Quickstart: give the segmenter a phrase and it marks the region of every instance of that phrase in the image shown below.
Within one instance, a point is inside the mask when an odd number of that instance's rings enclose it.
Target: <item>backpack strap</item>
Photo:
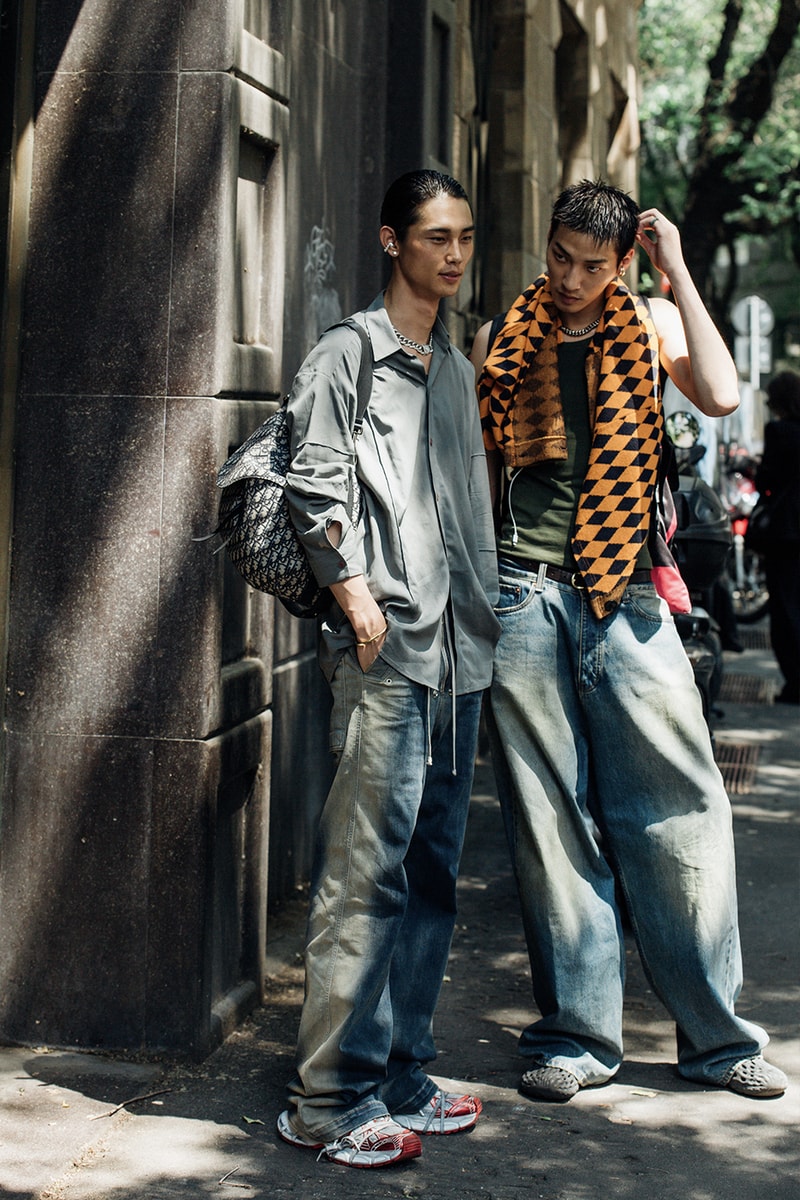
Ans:
[[[361,324],[349,318],[337,324],[353,329],[357,334],[361,342],[361,359],[356,386],[356,412],[352,430],[353,439],[356,444],[362,430],[364,419],[371,396],[373,377],[373,357],[371,344],[368,333]],[[362,504],[361,493],[357,489],[357,478],[355,464],[349,474],[348,491],[348,511],[353,519],[356,510],[360,510]]]
[[[354,439],[361,434],[364,420],[371,396],[373,377],[373,356],[369,335],[360,323],[349,318],[337,324],[355,330],[361,342],[361,359],[356,387],[357,400],[355,417],[352,431]]]

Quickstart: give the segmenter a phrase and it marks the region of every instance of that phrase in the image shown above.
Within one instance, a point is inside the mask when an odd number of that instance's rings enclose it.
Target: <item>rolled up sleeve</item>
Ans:
[[[351,521],[347,508],[356,458],[352,431],[356,400],[356,382],[362,345],[351,331],[337,329],[325,336],[306,361],[294,382],[288,403],[291,431],[292,461],[287,475],[286,496],[292,520],[319,584],[324,587],[366,572],[362,533]],[[337,547],[330,542],[329,527],[335,523],[341,524],[341,538]]]

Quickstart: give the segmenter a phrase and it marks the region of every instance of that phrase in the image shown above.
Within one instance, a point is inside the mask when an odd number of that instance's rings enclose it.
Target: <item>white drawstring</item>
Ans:
[[[515,545],[518,543],[518,531],[516,522],[511,505],[511,494],[514,483],[516,479],[519,475],[522,468],[518,468],[511,476],[507,493],[507,498],[508,512],[512,525],[512,544]]]
[[[452,703],[452,775],[457,777],[457,755],[456,732],[456,699],[455,680],[451,691]]]
[[[457,776],[456,707],[456,657],[450,618],[449,610],[445,615],[444,623],[445,629],[445,646],[449,669],[451,701],[452,776]]]
[[[426,692],[426,731],[427,749],[426,766],[433,766],[432,751],[431,728],[431,693],[433,689],[427,687]]]
[[[447,667],[444,681],[446,686],[449,676],[451,701],[451,726],[452,760],[451,774],[457,777],[457,714],[456,665],[456,658],[452,632],[450,626],[449,615],[447,612],[443,618],[444,634],[444,655]],[[432,749],[431,706],[431,696],[440,696],[440,689],[435,689],[428,687],[426,691],[426,739],[427,747],[426,766],[433,766]]]

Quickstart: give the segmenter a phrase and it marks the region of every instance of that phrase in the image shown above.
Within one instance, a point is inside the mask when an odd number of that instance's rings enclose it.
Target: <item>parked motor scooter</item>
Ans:
[[[699,475],[697,464],[705,453],[705,447],[699,445],[700,425],[692,413],[681,411],[671,414],[666,421],[666,432],[674,448],[680,486],[674,496],[678,524],[671,548],[693,603],[691,613],[675,615],[675,623],[690,661],[702,700],[704,715],[709,721],[721,686],[723,663],[721,629],[714,615],[714,590],[724,577],[732,543],[730,520],[725,506],[719,496]]]
[[[720,490],[731,519],[733,538],[733,555],[730,569],[733,605],[737,621],[746,624],[754,623],[767,614],[769,601],[763,558],[745,545],[745,537],[751,515],[759,496],[755,485],[756,461],[734,444],[728,448],[721,465],[720,478]]]

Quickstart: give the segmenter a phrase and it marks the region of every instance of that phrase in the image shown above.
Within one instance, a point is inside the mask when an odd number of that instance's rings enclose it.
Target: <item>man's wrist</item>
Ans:
[[[352,628],[357,643],[368,644],[378,639],[386,626],[385,616],[370,593],[363,575],[359,575],[332,585],[331,589],[339,605]]]
[[[356,644],[360,647],[369,646],[375,642],[388,632],[388,622],[385,622],[384,626],[375,634],[362,640],[357,640]]]

